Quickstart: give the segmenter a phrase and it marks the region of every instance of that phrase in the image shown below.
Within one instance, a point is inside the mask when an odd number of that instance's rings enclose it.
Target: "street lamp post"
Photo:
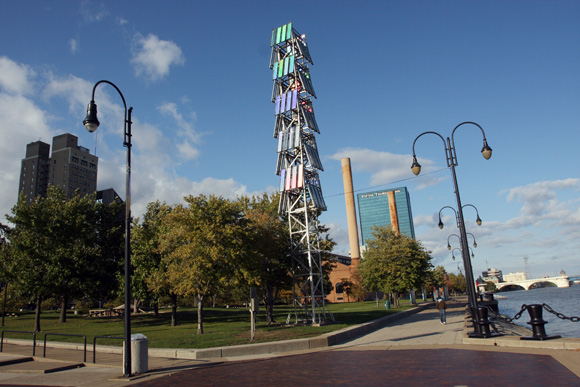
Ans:
[[[462,257],[467,257],[468,262],[463,266],[467,268],[465,276],[468,283],[468,288],[469,302],[470,306],[476,308],[478,307],[477,300],[477,290],[475,286],[475,279],[472,272],[471,260],[469,260],[469,254],[468,252]],[[441,216],[441,212],[446,208],[451,209],[454,213],[456,218],[457,226],[460,231],[465,229],[463,220],[459,218],[459,214],[452,206],[443,206],[439,212],[439,218],[438,227],[443,230],[444,226]],[[474,208],[476,212],[476,224],[479,226],[483,223],[479,215],[477,208],[471,204],[464,204],[462,208],[469,206]],[[454,234],[450,234],[453,235],[458,236],[461,248],[462,251],[464,246],[468,247],[467,242],[467,236],[465,239],[465,243],[461,236]],[[478,247],[473,234],[465,232],[466,235],[469,234],[474,238],[474,247]],[[452,249],[449,243],[449,236],[448,239],[448,249]],[[475,295],[472,298],[471,294]]]
[[[94,100],[95,92],[98,85],[102,83],[106,83],[114,87],[120,95],[123,102],[125,111],[124,128],[124,135],[123,146],[127,148],[126,173],[126,192],[125,215],[125,277],[124,334],[125,338],[124,365],[123,377],[131,377],[131,313],[130,270],[131,260],[130,262],[131,248],[130,242],[131,220],[131,192],[130,188],[131,176],[131,123],[132,106],[128,109],[123,95],[116,85],[106,80],[101,80],[94,85],[92,93],[92,97],[87,109],[87,115],[83,122],[84,125],[90,133],[95,132],[100,124],[97,118],[97,106]]]
[[[485,159],[490,159],[493,150],[488,146],[484,131],[481,126],[473,122],[462,122],[454,128],[450,137],[445,138],[438,133],[433,131],[428,131],[421,134],[415,138],[412,148],[413,152],[413,162],[411,168],[414,174],[417,175],[421,172],[421,165],[418,163],[415,151],[415,145],[417,140],[422,136],[426,134],[434,134],[441,138],[443,142],[448,166],[451,168],[457,204],[457,220],[460,231],[460,239],[462,247],[462,255],[466,274],[469,273],[466,277],[473,278],[473,273],[467,247],[468,246],[461,201],[455,169],[458,164],[455,148],[454,139],[454,134],[457,129],[466,124],[476,125],[481,130],[483,137],[483,146],[481,153]],[[469,293],[471,306],[477,309],[477,298],[475,292],[475,287],[473,281],[469,281],[468,285],[471,290]]]

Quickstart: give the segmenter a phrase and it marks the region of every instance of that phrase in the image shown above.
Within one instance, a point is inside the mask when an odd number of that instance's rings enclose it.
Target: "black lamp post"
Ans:
[[[127,148],[126,175],[125,231],[125,299],[124,312],[125,316],[124,323],[125,349],[124,354],[124,377],[131,377],[131,313],[130,270],[131,260],[130,262],[131,249],[130,242],[131,220],[131,192],[130,188],[131,174],[131,123],[132,106],[128,109],[123,95],[117,86],[110,82],[105,80],[101,80],[95,84],[92,93],[92,97],[87,109],[87,115],[83,122],[84,125],[89,132],[95,132],[100,124],[97,118],[97,106],[94,101],[95,91],[98,85],[102,83],[106,83],[114,87],[121,97],[123,102],[125,111],[124,128],[124,137],[123,146]]]
[[[484,158],[488,160],[491,156],[492,152],[486,141],[485,133],[479,125],[473,122],[463,122],[455,127],[452,132],[451,138],[447,137],[446,139],[438,133],[433,131],[428,131],[421,134],[415,138],[412,148],[413,152],[413,162],[411,168],[415,175],[420,175],[421,167],[417,160],[415,149],[415,143],[420,137],[426,134],[433,134],[442,139],[444,146],[448,167],[451,168],[457,204],[457,209],[456,213],[458,226],[460,231],[460,238],[462,249],[462,255],[468,284],[470,303],[473,308],[477,308],[477,299],[475,291],[475,285],[473,279],[473,273],[469,256],[467,239],[460,196],[455,169],[458,164],[455,148],[454,139],[454,134],[457,129],[466,124],[476,125],[481,130],[483,137],[483,147],[481,151]],[[442,228],[441,221],[439,227]]]

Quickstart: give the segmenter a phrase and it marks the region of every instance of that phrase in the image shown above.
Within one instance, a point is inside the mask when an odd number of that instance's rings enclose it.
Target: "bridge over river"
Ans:
[[[530,279],[519,281],[501,282],[495,284],[497,290],[500,290],[506,287],[511,286],[516,286],[528,290],[535,284],[546,283],[550,283],[556,286],[561,288],[570,286],[570,277],[566,276],[560,276],[558,277],[547,277],[536,279]]]

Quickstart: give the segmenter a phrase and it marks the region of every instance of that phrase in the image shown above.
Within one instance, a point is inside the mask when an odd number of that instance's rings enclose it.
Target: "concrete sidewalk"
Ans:
[[[92,351],[87,354],[88,364],[84,367],[49,373],[41,373],[32,368],[44,369],[82,363],[83,358],[82,351],[61,346],[57,348],[47,348],[47,355],[55,364],[48,366],[42,358],[36,358],[36,362],[18,365],[0,366],[0,384],[25,385],[82,386],[118,386],[121,380],[122,384],[167,385],[175,384],[180,373],[196,372],[194,381],[203,374],[211,375],[213,371],[226,364],[231,364],[226,370],[240,372],[237,363],[253,367],[257,374],[262,374],[260,366],[271,360],[270,368],[283,364],[290,368],[300,363],[303,356],[314,356],[318,353],[326,353],[323,357],[339,359],[354,353],[362,359],[370,356],[389,357],[392,351],[397,351],[399,357],[412,351],[414,357],[433,356],[432,350],[447,350],[449,357],[455,357],[460,361],[480,352],[480,358],[487,356],[505,356],[504,362],[523,361],[528,365],[549,357],[555,362],[551,367],[566,378],[580,384],[580,366],[580,339],[560,339],[544,341],[523,341],[516,337],[505,336],[487,339],[468,339],[465,318],[465,303],[449,301],[446,325],[439,324],[438,311],[426,306],[351,328],[309,339],[208,349],[200,351],[190,350],[149,350],[149,372],[127,380],[121,377],[122,354],[116,349],[117,353],[105,353],[99,348],[97,352],[97,365],[92,365]],[[4,344],[4,353],[0,353],[0,362],[31,356],[31,346]],[[237,376],[230,375],[230,381],[237,380]],[[42,356],[41,348],[36,355]],[[244,384],[240,378],[239,384]]]

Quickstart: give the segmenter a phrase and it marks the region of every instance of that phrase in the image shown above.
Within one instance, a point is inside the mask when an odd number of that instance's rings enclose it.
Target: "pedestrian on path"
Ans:
[[[436,307],[439,311],[440,320],[441,324],[446,324],[446,307],[447,309],[446,300],[441,297],[437,297]]]

